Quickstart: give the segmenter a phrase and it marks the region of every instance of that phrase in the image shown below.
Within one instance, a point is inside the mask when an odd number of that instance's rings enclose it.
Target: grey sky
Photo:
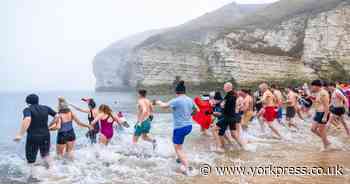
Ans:
[[[0,91],[29,90],[64,90],[93,89],[95,80],[92,74],[92,60],[96,53],[115,41],[131,34],[147,30],[178,25],[231,2],[231,0],[104,0],[0,0],[0,21],[1,25],[0,34],[0,67],[3,74],[0,80]],[[277,0],[235,0],[239,3],[261,3],[273,2]]]

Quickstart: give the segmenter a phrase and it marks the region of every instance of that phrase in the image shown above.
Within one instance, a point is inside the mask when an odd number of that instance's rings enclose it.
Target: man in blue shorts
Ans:
[[[192,115],[197,108],[192,99],[185,95],[186,91],[186,88],[184,84],[184,81],[180,81],[177,85],[175,90],[176,94],[176,98],[173,99],[166,103],[160,101],[156,101],[155,104],[163,108],[171,108],[173,112],[172,111],[173,117],[173,128],[174,126],[173,135],[173,142],[176,154],[181,164],[180,170],[183,174],[187,175],[189,170],[189,163],[186,155],[183,150],[183,146],[186,136],[190,134],[192,130]]]

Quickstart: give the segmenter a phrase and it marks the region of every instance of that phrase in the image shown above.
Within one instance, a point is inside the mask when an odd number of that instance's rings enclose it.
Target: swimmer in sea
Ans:
[[[280,133],[278,131],[273,125],[273,123],[275,120],[277,116],[276,107],[277,109],[277,100],[273,94],[269,89],[267,84],[266,83],[262,83],[259,87],[260,91],[264,94],[263,95],[261,100],[263,104],[263,108],[260,113],[262,115],[265,125],[266,123],[273,133],[277,135],[280,140],[282,138]]]
[[[323,144],[323,148],[326,150],[331,144],[331,142],[329,141],[327,136],[326,125],[328,121],[329,111],[329,105],[330,99],[329,94],[322,86],[322,81],[320,80],[313,80],[311,84],[311,92],[315,94],[313,103],[315,110],[316,111],[313,119],[314,123],[312,125],[311,131],[322,140]]]
[[[135,144],[137,143],[140,136],[141,136],[143,140],[152,143],[153,147],[153,150],[155,150],[157,145],[156,139],[152,139],[149,135],[151,127],[151,123],[153,119],[153,106],[150,100],[146,98],[147,92],[147,91],[142,89],[138,91],[139,96],[137,108],[137,122],[135,126],[135,129],[133,137],[133,143]]]
[[[114,134],[114,130],[113,126],[115,123],[118,124],[122,121],[120,119],[118,116],[114,116],[110,107],[106,105],[103,104],[99,106],[98,112],[99,112],[97,116],[93,121],[91,124],[92,127],[94,127],[96,123],[100,122],[100,136],[99,143],[103,145],[108,145],[110,142]]]
[[[72,104],[68,104],[76,110],[81,112],[89,114],[88,115],[88,120],[90,125],[97,115],[98,114],[98,110],[95,102],[94,99],[90,98],[82,98],[83,101],[88,103],[88,109],[83,109],[76,106]],[[99,131],[99,123],[96,123],[94,128],[92,129],[94,130],[89,130],[86,135],[90,140],[91,145],[92,144],[96,144],[97,142],[97,135]]]
[[[331,114],[330,116],[329,123],[333,123],[335,121],[339,121],[343,126],[348,136],[350,136],[350,133],[349,128],[345,119],[346,109],[348,109],[348,100],[344,94],[338,89],[336,87],[335,83],[330,83],[330,84],[328,87],[328,88],[331,93],[331,103],[330,110]]]
[[[54,117],[53,122],[56,122],[58,118],[56,112],[51,108],[47,106],[39,104],[39,97],[35,94],[31,94],[27,96],[25,102],[29,105],[23,111],[23,118],[20,130],[17,134],[14,140],[18,143],[27,132],[25,150],[26,160],[30,167],[30,173],[29,180],[34,181],[40,181],[35,177],[34,170],[34,163],[35,165],[37,155],[39,151],[41,156],[44,160],[48,169],[51,167],[51,160],[49,155],[50,151],[50,135],[48,121],[48,116]]]
[[[63,158],[67,153],[68,158],[73,159],[74,144],[75,142],[76,137],[73,126],[73,122],[77,123],[77,125],[90,129],[94,129],[89,125],[87,125],[81,122],[77,117],[69,108],[64,98],[61,97],[57,100],[59,101],[58,110],[58,120],[56,123],[55,128],[58,129],[57,140],[57,147],[56,151],[59,158]]]
[[[250,122],[253,117],[254,113],[253,111],[254,109],[253,98],[250,94],[250,91],[245,89],[244,89],[242,90],[241,91],[241,95],[243,98],[243,106],[242,108],[243,114],[241,122],[243,130],[244,129],[248,129],[248,126]]]
[[[184,81],[179,81],[175,88],[176,97],[168,102],[156,101],[154,103],[159,106],[163,108],[171,108],[173,116],[173,137],[172,139],[177,157],[178,162],[181,164],[180,170],[184,175],[188,175],[190,170],[188,158],[186,154],[183,149],[183,145],[187,136],[191,133],[192,129],[192,115],[196,113],[198,109],[192,99],[186,95],[186,89]]]
[[[275,84],[274,84],[272,85],[271,86],[271,91],[275,97],[277,102],[276,101],[277,105],[276,103],[278,109],[277,110],[277,118],[276,116],[278,123],[282,124],[280,125],[284,125],[283,122],[283,103],[284,99],[282,94],[280,90],[279,90]]]
[[[288,127],[290,128],[294,127],[294,128],[298,129],[298,128],[295,123],[294,120],[296,113],[296,108],[298,100],[298,95],[294,92],[292,87],[289,87],[286,89],[287,93],[286,110],[286,119]]]

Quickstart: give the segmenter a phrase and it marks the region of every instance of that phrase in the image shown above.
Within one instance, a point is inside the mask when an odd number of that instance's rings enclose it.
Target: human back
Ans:
[[[171,109],[172,107],[173,112],[174,124],[174,128],[179,128],[187,126],[192,124],[192,118],[191,116],[193,112],[194,106],[192,99],[185,95],[180,95],[178,96],[169,102]]]

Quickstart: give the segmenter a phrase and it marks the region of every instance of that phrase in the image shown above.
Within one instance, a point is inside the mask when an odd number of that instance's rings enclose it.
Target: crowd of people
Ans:
[[[152,122],[154,118],[154,107],[167,108],[172,110],[173,122],[172,140],[176,156],[176,160],[180,165],[181,172],[187,174],[191,169],[188,159],[183,147],[186,138],[192,131],[193,121],[200,125],[202,135],[207,136],[214,136],[217,152],[225,152],[225,143],[235,141],[244,150],[248,142],[241,135],[243,131],[249,132],[250,123],[255,117],[258,121],[262,132],[268,127],[275,139],[283,139],[283,135],[278,130],[277,126],[283,126],[294,132],[299,130],[300,124],[295,119],[297,115],[301,120],[312,118],[313,123],[310,130],[323,142],[323,148],[327,149],[331,143],[327,136],[327,129],[331,126],[339,127],[343,126],[349,137],[350,133],[345,116],[347,112],[350,117],[349,108],[350,89],[349,85],[337,83],[329,83],[319,80],[313,80],[310,85],[306,84],[299,87],[291,86],[282,90],[278,86],[265,83],[260,84],[257,91],[253,93],[248,89],[235,90],[231,82],[225,83],[223,87],[224,96],[218,91],[196,97],[194,100],[187,96],[185,82],[180,80],[175,87],[175,96],[172,100],[165,102],[158,100],[151,100],[147,98],[147,90],[138,90],[137,113],[137,121],[134,126],[134,133],[131,142],[137,144],[140,137],[145,141],[150,143],[155,151],[158,141],[150,135]],[[92,144],[96,144],[99,136],[99,144],[108,145],[113,137],[116,126],[130,128],[122,113],[114,113],[108,105],[103,104],[97,107],[96,102],[91,98],[83,98],[89,107],[85,109],[69,103],[62,97],[58,97],[58,105],[57,112],[48,106],[39,104],[39,96],[32,94],[27,96],[25,100],[28,105],[23,111],[23,119],[20,130],[14,140],[19,141],[27,133],[25,150],[27,161],[32,168],[39,151],[41,156],[46,162],[48,169],[51,165],[50,158],[50,131],[57,131],[57,154],[59,158],[74,159],[73,151],[76,138],[73,123],[75,123],[80,127],[88,129],[86,135]],[[83,123],[71,109],[88,114],[88,123]],[[53,117],[52,123],[48,124],[49,116]]]

